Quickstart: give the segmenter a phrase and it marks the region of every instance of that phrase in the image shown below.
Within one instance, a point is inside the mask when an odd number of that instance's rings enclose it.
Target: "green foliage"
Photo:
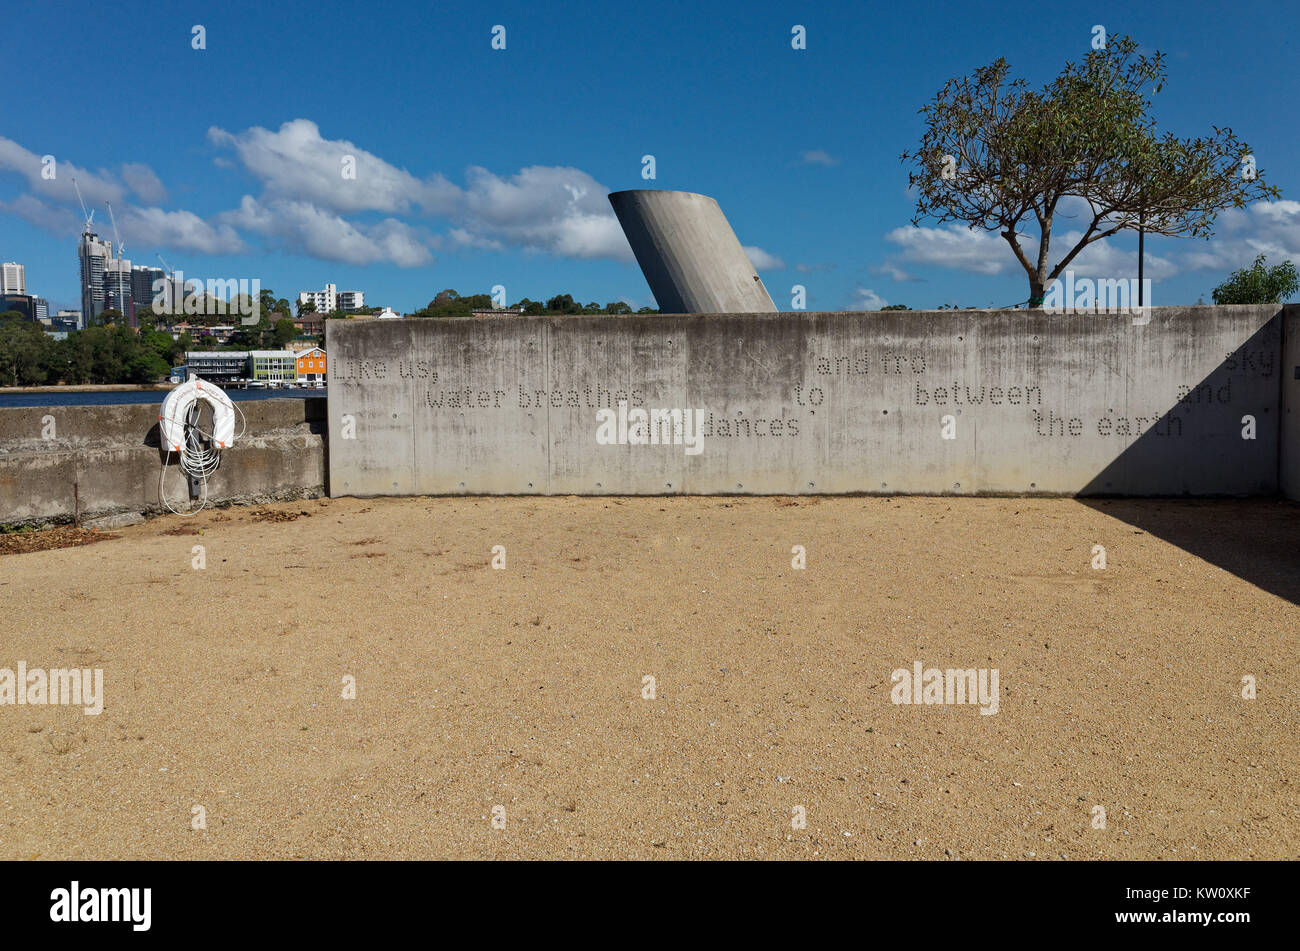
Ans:
[[[547,312],[559,314],[573,314],[581,311],[581,306],[568,294],[563,294],[554,297],[547,301],[546,308]]]
[[[11,311],[0,316],[0,383],[13,386],[26,385],[40,385],[45,383],[48,375],[52,340],[37,323],[24,319],[20,314]]]
[[[273,344],[273,349],[283,349],[295,336],[297,331],[291,319],[282,317],[275,322],[272,330]]]
[[[95,326],[69,334],[65,340],[57,340],[38,325],[7,313],[0,316],[0,385],[90,384],[97,383],[153,383],[166,375],[176,359],[187,346],[187,340],[174,341],[169,334],[144,327],[138,332],[122,323],[111,326]]]
[[[1226,281],[1215,288],[1212,295],[1216,304],[1280,304],[1300,290],[1300,282],[1295,265],[1289,260],[1271,267],[1265,265],[1266,256],[1260,253],[1251,267],[1235,271]]]
[[[1161,91],[1165,78],[1163,54],[1141,55],[1133,38],[1124,36],[1088,53],[1083,63],[1068,63],[1060,75],[1040,91],[1031,91],[1023,79],[1008,81],[1009,65],[1001,58],[970,76],[951,80],[921,111],[927,128],[917,149],[901,156],[915,166],[908,179],[917,196],[915,224],[923,217],[963,223],[1003,236],[1029,279],[1031,306],[1041,306],[1044,290],[1087,245],[1140,224],[1148,233],[1175,236],[1210,237],[1217,214],[1227,207],[1243,207],[1248,201],[1279,197],[1279,189],[1265,185],[1248,146],[1227,128],[1212,127],[1213,135],[1189,139],[1157,134],[1147,93]],[[1069,197],[1085,201],[1093,214],[1070,226],[1082,235],[1053,267],[1050,262],[1052,224],[1061,202]],[[1037,225],[1038,248],[1027,253],[1020,243],[1024,227]]]
[[[625,302],[617,301],[602,306],[597,301],[584,305],[578,302],[569,294],[555,295],[544,303],[524,297],[510,308],[529,316],[554,316],[584,314],[631,314],[632,310]],[[446,318],[469,317],[472,312],[493,309],[492,296],[485,294],[462,296],[453,289],[444,289],[427,306],[415,312],[413,316],[419,318]],[[642,308],[638,313],[649,314],[658,312],[651,308]]]
[[[881,308],[881,311],[908,311],[912,309],[905,305],[899,304],[892,304]]]
[[[276,298],[274,290],[262,289],[259,295],[260,312],[271,315],[271,319],[276,319],[274,315],[281,315],[286,318],[292,319],[293,315],[289,301],[283,298]]]

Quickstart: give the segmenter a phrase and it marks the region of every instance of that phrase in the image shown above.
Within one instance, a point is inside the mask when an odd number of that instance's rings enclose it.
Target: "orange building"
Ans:
[[[325,383],[327,370],[326,361],[326,352],[317,346],[297,354],[297,383]]]

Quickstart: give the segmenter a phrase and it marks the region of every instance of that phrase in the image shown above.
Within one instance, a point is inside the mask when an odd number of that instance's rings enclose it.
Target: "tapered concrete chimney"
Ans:
[[[630,190],[611,193],[608,197],[662,313],[669,314],[710,313],[773,313],[778,311],[715,199],[690,192],[659,190]]]

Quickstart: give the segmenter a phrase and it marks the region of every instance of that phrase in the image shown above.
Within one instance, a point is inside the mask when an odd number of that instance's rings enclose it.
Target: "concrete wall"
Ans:
[[[1283,323],[1283,334],[1284,340],[1280,371],[1283,409],[1279,469],[1279,476],[1282,493],[1289,499],[1300,501],[1300,304],[1286,307]]]
[[[612,193],[608,197],[662,314],[732,313],[774,313],[778,311],[715,199],[695,193],[665,190],[630,190]]]
[[[164,394],[160,392],[157,403],[112,405],[0,408],[0,525],[71,521],[73,514],[75,485],[82,519],[117,513],[162,511],[157,492],[163,456],[158,443],[158,413]],[[247,418],[247,432],[223,455],[221,467],[208,482],[208,491],[211,502],[264,501],[321,495],[325,492],[324,399],[270,399],[237,403]],[[173,458],[166,472],[165,493],[174,506],[188,499],[188,487]],[[43,438],[52,423],[52,438]]]
[[[1278,492],[1281,329],[1280,307],[1154,308],[1147,324],[1119,315],[1054,315],[1022,311],[843,313],[328,322],[330,485],[337,495],[477,493],[615,494],[726,493],[1000,493],[1116,495],[1269,495]],[[600,444],[598,411],[622,400],[632,409],[699,410],[702,451],[692,455],[684,444],[634,445],[640,429],[613,424],[615,445]],[[1244,416],[1255,418],[1254,439],[1242,439]]]

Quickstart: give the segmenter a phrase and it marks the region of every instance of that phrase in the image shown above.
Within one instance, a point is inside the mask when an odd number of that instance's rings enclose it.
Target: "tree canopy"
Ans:
[[[619,315],[633,313],[632,307],[622,301],[615,301],[602,305],[597,302],[591,302],[585,305],[577,301],[569,294],[556,295],[544,302],[524,298],[507,308],[531,316],[549,316],[599,314]],[[490,310],[494,308],[492,297],[487,294],[462,296],[452,289],[447,289],[440,292],[427,306],[416,311],[412,316],[419,318],[444,318],[469,317],[473,311]],[[641,314],[658,313],[649,307],[635,311]]]
[[[1289,259],[1272,267],[1265,265],[1266,255],[1259,254],[1251,267],[1237,270],[1223,283],[1214,289],[1213,298],[1216,304],[1281,304],[1300,290],[1300,282],[1295,265]]]
[[[0,385],[21,385],[111,383],[152,383],[164,377],[189,344],[187,336],[175,341],[169,333],[143,328],[138,332],[122,323],[111,326],[96,326],[70,333],[62,341],[45,332],[40,324],[24,319],[18,314],[0,314]]]
[[[1023,79],[1009,80],[1010,67],[1002,57],[970,76],[948,81],[931,102],[920,109],[926,128],[918,147],[900,157],[915,166],[908,179],[917,196],[914,225],[924,218],[959,222],[1003,236],[1028,277],[1031,307],[1041,306],[1047,284],[1056,279],[1089,244],[1140,225],[1151,235],[1209,237],[1219,211],[1281,194],[1276,187],[1266,185],[1249,147],[1228,128],[1212,127],[1212,135],[1185,139],[1157,133],[1148,95],[1160,92],[1166,79],[1162,52],[1146,57],[1132,38],[1124,36],[1089,52],[1082,63],[1068,63],[1060,75],[1040,91],[1032,91]],[[1050,252],[1054,221],[1066,199],[1077,199],[1085,210],[1076,227],[1081,236],[1053,265]],[[1024,227],[1037,225],[1037,252]]]

